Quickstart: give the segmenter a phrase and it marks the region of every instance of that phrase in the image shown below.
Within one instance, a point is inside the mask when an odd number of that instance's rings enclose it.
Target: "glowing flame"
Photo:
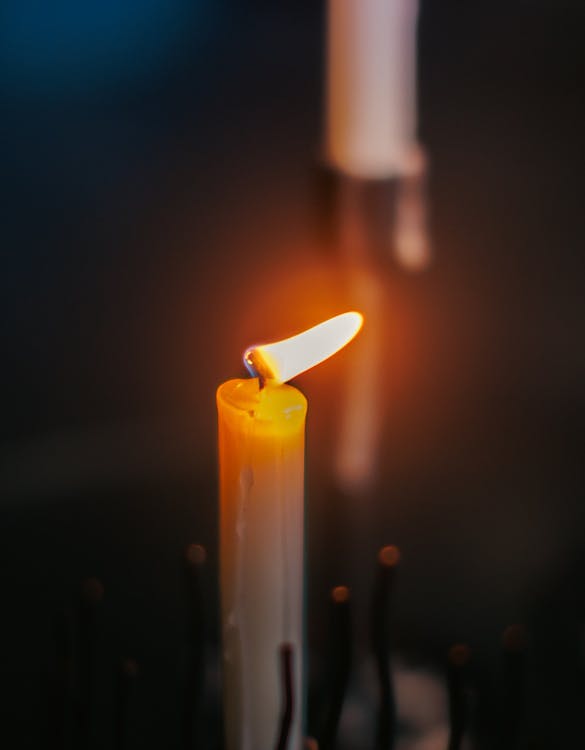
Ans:
[[[244,354],[244,363],[253,377],[258,377],[264,381],[268,380],[278,383],[283,383],[329,358],[352,340],[363,326],[363,316],[357,312],[348,312],[334,317],[299,334],[278,342],[249,347]]]

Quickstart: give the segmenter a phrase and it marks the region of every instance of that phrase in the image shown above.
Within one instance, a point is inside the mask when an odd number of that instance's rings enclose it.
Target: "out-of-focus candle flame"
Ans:
[[[357,312],[347,312],[332,318],[292,337],[273,343],[249,347],[244,354],[244,363],[253,377],[258,377],[263,381],[270,381],[276,383],[284,383],[327,359],[341,349],[355,337],[363,325],[363,316]]]

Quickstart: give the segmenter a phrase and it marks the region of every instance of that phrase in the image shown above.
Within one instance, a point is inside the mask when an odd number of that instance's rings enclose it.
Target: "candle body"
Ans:
[[[299,750],[302,738],[303,559],[304,491],[304,428],[307,404],[303,394],[289,385],[259,387],[258,379],[227,381],[217,391],[219,430],[220,501],[220,564],[222,617],[224,721],[227,750],[255,750],[275,747],[282,710],[282,681],[279,650],[283,642],[292,644],[294,651],[294,717],[289,748]]]
[[[418,12],[418,0],[328,0],[327,68],[326,97],[326,155],[332,166],[354,176],[368,178],[384,178],[400,175],[407,169],[408,154],[416,142],[416,24]]]

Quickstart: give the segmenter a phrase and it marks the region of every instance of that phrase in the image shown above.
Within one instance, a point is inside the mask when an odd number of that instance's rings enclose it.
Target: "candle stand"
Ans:
[[[527,660],[529,656],[526,629],[519,624],[507,627],[501,640],[501,663],[496,683],[488,684],[474,665],[474,656],[467,644],[459,643],[429,657],[425,644],[404,638],[400,631],[400,608],[396,590],[402,563],[398,548],[388,545],[379,551],[372,577],[369,618],[369,638],[364,659],[370,663],[372,696],[368,712],[373,721],[367,736],[359,745],[347,743],[345,735],[357,710],[352,704],[352,679],[356,669],[356,649],[352,629],[352,595],[348,587],[339,584],[330,591],[327,649],[320,656],[318,675],[311,668],[311,652],[309,656],[308,723],[305,748],[325,750],[386,750],[417,746],[412,738],[421,730],[408,724],[401,712],[399,688],[401,672],[430,676],[446,693],[446,711],[443,725],[434,729],[439,740],[427,746],[455,750],[486,747],[515,748],[527,747],[524,736]],[[94,748],[99,698],[95,691],[96,644],[100,609],[107,606],[107,592],[101,582],[92,577],[83,581],[77,605],[63,612],[54,635],[55,648],[48,694],[49,717],[48,746],[55,749]],[[218,634],[210,632],[210,609],[216,605],[205,598],[209,573],[205,547],[192,543],[184,553],[181,564],[185,615],[181,667],[173,687],[179,699],[181,750],[220,750],[223,745],[220,712],[220,682],[216,681]],[[110,688],[112,696],[111,741],[107,746],[118,750],[132,749],[132,726],[145,710],[136,699],[135,688],[141,678],[141,663],[124,655],[111,676]],[[283,643],[278,655],[281,678],[281,711],[278,736],[274,740],[274,750],[291,750],[288,734],[292,718],[304,696],[295,695],[291,645]]]

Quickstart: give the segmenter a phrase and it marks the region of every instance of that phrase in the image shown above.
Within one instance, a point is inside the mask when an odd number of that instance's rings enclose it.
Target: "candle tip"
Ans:
[[[513,624],[505,628],[502,637],[502,645],[505,651],[512,653],[518,653],[524,651],[526,647],[527,635],[525,626],[521,624]]]
[[[128,678],[136,678],[138,675],[138,664],[134,659],[128,658],[122,661],[121,670],[123,675]]]
[[[455,667],[463,667],[471,660],[471,650],[469,646],[465,644],[454,644],[449,650],[449,654],[448,656],[450,664]]]
[[[335,604],[343,604],[348,602],[350,598],[350,589],[346,586],[341,585],[333,588],[331,592],[331,596],[332,600]]]
[[[379,550],[378,557],[379,562],[383,567],[390,568],[396,567],[400,563],[401,554],[399,548],[394,545],[388,545],[383,547]]]
[[[190,544],[187,548],[185,553],[185,557],[187,562],[192,565],[201,565],[206,562],[207,554],[206,549],[203,545],[197,544]]]
[[[82,582],[82,597],[85,602],[91,605],[96,605],[100,603],[104,596],[104,587],[100,580],[94,577],[91,577]]]

